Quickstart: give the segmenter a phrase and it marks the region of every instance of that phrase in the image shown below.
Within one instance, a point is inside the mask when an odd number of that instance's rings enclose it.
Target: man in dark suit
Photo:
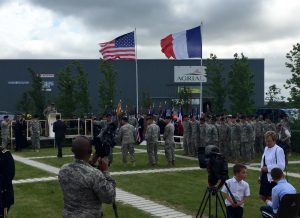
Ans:
[[[60,158],[62,157],[62,143],[65,137],[66,127],[65,123],[61,120],[60,119],[60,115],[56,115],[56,120],[53,124],[53,131],[55,134],[55,141],[58,151],[57,157]]]
[[[7,217],[7,214],[9,209],[14,203],[14,193],[13,188],[12,181],[15,175],[15,167],[14,160],[10,152],[1,146],[0,147],[0,217]]]

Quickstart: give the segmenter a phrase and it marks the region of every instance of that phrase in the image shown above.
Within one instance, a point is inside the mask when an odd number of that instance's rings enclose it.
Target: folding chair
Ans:
[[[298,194],[287,194],[283,196],[280,202],[279,208],[276,215],[273,215],[266,212],[263,212],[263,217],[270,218],[294,218],[299,217],[300,213],[300,193],[296,193]]]

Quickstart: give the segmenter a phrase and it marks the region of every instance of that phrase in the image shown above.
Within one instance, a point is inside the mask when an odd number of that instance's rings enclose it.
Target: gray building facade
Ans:
[[[16,106],[22,95],[22,93],[30,89],[31,85],[30,76],[27,69],[30,68],[39,73],[43,80],[46,95],[48,99],[54,99],[57,94],[57,74],[68,64],[75,60],[61,59],[57,60],[53,59],[20,59],[9,59],[5,60],[0,60],[0,73],[1,77],[0,84],[0,93],[1,97],[0,106],[0,110],[15,112],[17,111]],[[137,61],[138,67],[139,101],[141,102],[142,98],[142,93],[146,93],[150,95],[154,103],[154,107],[158,107],[160,103],[164,108],[164,104],[168,105],[171,99],[177,99],[180,87],[187,86],[193,89],[193,97],[195,106],[200,103],[198,102],[200,90],[198,82],[190,83],[181,83],[174,82],[174,66],[200,66],[200,60],[163,60],[143,59]],[[117,73],[117,95],[115,99],[115,103],[122,99],[124,108],[126,103],[132,107],[135,107],[136,101],[136,65],[135,61],[115,60],[113,64],[114,69]],[[83,59],[79,61],[88,75],[89,85],[90,101],[94,112],[99,111],[98,103],[99,101],[98,86],[99,81],[103,79],[100,70],[100,60]],[[264,59],[249,59],[250,67],[254,74],[254,92],[253,99],[257,108],[264,106]],[[224,67],[223,75],[227,78],[233,59],[220,59]],[[210,104],[210,97],[206,93],[207,83],[203,83],[203,109],[205,110],[206,104]],[[226,100],[225,108],[229,108],[229,102]],[[207,60],[203,60],[204,67]]]

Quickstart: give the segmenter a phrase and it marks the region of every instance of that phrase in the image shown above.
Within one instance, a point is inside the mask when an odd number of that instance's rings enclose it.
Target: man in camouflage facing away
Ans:
[[[254,151],[253,144],[253,131],[254,133],[252,126],[246,121],[246,117],[245,116],[241,116],[241,154],[242,160],[249,163],[254,157],[253,156],[253,149]]]
[[[128,123],[128,119],[125,115],[123,118],[122,116],[121,123],[122,125],[117,134],[117,138],[116,136],[117,141],[121,144],[123,164],[126,165],[127,165],[127,159],[128,153],[130,154],[130,158],[131,160],[132,166],[135,166],[135,157],[134,152],[135,154],[134,146],[136,142],[136,133],[135,129],[132,125]]]
[[[92,152],[92,147],[86,137],[82,136],[77,136],[72,143],[72,151],[74,154],[75,158],[74,162],[64,165],[59,172],[58,176],[63,195],[63,199],[64,203],[62,215],[63,218],[84,218],[88,217],[93,218],[99,218],[103,216],[101,207],[102,203],[113,203],[115,198],[115,181],[110,176],[108,169],[108,163],[104,161],[99,165],[100,170],[91,166],[88,162]]]
[[[174,126],[171,122],[171,117],[169,116],[167,116],[165,121],[167,125],[165,126],[164,133],[163,137],[165,142],[165,155],[168,162],[168,166],[175,166],[175,159],[174,148],[175,144],[174,139]]]
[[[198,143],[199,135],[198,137],[199,132],[198,127],[199,129],[199,122],[196,120],[194,115],[191,115],[190,118],[191,118],[190,122],[191,130],[191,142],[190,144],[192,152],[192,155],[195,156],[197,155],[197,149],[198,145],[199,141]]]
[[[183,129],[183,144],[184,154],[187,155],[192,154],[192,151],[190,151],[191,135],[191,128],[189,120],[189,117],[186,115],[184,115],[183,118],[183,123],[182,121]]]
[[[145,135],[145,139],[147,142],[147,151],[148,155],[149,163],[151,166],[155,166],[157,164],[158,160],[157,151],[158,141],[160,137],[160,130],[158,124],[157,126],[153,119],[153,115],[148,115],[147,119],[146,117],[147,125],[148,125],[146,131]]]

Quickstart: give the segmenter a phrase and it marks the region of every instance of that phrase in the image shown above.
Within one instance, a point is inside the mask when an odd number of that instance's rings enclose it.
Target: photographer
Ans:
[[[94,153],[90,162],[91,166],[92,164],[93,166],[100,157],[100,161],[103,159],[110,164],[112,163],[113,155],[112,157],[112,152],[113,148],[116,144],[114,139],[117,126],[116,123],[112,122],[112,115],[108,113],[105,117],[105,120],[100,121],[100,123],[96,121],[94,121],[94,125],[96,126],[97,125],[95,133],[99,133],[93,138],[93,143],[95,147],[96,152]],[[101,126],[102,124],[102,128],[100,130],[99,126]]]
[[[221,191],[223,192],[226,200],[225,201],[227,216],[229,218],[242,218],[243,216],[243,209],[246,198],[250,196],[250,191],[249,184],[245,181],[244,180],[246,177],[246,170],[247,170],[246,166],[245,166],[241,164],[237,164],[233,166],[233,170],[234,176],[233,178],[227,180],[226,182],[235,199],[236,202],[232,199],[226,186],[224,185]]]
[[[284,171],[285,165],[285,157],[283,149],[276,144],[277,136],[275,132],[273,131],[267,131],[264,136],[265,138],[265,142],[266,146],[264,152],[262,156],[261,165],[261,174],[259,179],[260,187],[259,193],[262,200],[265,201],[268,199],[271,199],[271,193],[272,189],[276,184],[276,183],[272,181],[271,174],[270,174],[272,169],[275,168],[279,168]]]
[[[75,158],[74,162],[64,165],[59,172],[59,180],[63,194],[64,205],[62,215],[65,218],[102,217],[103,215],[101,207],[102,202],[107,203],[113,203],[115,198],[115,181],[110,176],[108,169],[108,163],[104,159],[99,167],[99,170],[91,166],[88,162],[92,152],[92,147],[88,139],[84,136],[77,136],[72,143],[72,151],[74,154]]]

